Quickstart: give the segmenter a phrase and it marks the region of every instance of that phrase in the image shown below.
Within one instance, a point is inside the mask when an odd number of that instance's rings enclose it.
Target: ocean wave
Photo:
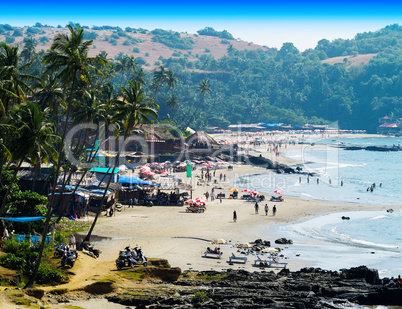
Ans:
[[[380,244],[360,239],[354,238],[352,237],[339,232],[335,226],[332,230],[332,231],[335,235],[347,241],[346,242],[346,243],[353,244],[363,247],[367,248],[387,250],[399,251],[402,248],[397,246],[393,245]]]

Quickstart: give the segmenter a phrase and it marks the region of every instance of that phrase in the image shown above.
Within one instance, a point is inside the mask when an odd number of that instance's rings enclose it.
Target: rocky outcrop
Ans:
[[[400,305],[402,301],[402,288],[388,288],[380,284],[377,271],[361,266],[356,268],[345,269],[340,272],[328,271],[317,268],[307,268],[294,272],[284,269],[278,273],[261,271],[252,273],[242,270],[229,270],[225,272],[207,271],[195,273],[191,272],[185,272],[180,280],[173,283],[172,289],[176,294],[157,295],[153,294],[136,295],[124,294],[108,297],[109,300],[130,306],[155,309],[168,308],[268,308],[298,308],[302,309],[307,308],[319,309],[324,308],[340,308],[349,307],[353,304],[368,305]]]

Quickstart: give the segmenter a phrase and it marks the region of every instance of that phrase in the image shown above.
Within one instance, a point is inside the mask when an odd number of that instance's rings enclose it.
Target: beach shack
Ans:
[[[95,167],[92,168],[88,171],[94,173],[95,173],[96,177],[99,181],[106,182],[108,182],[111,177],[112,177],[111,182],[117,182],[118,178],[118,176],[119,168],[96,167]]]

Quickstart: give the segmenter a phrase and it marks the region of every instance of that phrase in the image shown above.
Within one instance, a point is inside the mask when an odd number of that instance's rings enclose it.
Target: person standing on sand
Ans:
[[[266,217],[268,215],[269,209],[268,205],[266,203],[265,205],[265,209]]]
[[[233,213],[233,221],[236,222],[237,220],[237,214],[235,210]]]
[[[257,202],[255,204],[255,214],[259,214],[258,213],[259,206]]]
[[[221,204],[222,202],[222,193],[221,191],[219,195],[220,201]]]
[[[74,235],[75,234],[72,234],[70,240],[70,244],[73,249],[75,248],[76,243],[76,239]]]
[[[275,216],[276,212],[276,205],[274,205],[273,208],[273,216]]]

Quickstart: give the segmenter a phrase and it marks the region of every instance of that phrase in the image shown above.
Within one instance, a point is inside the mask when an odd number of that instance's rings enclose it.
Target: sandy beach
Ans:
[[[275,239],[265,233],[276,225],[299,221],[314,216],[335,212],[365,210],[386,210],[387,206],[381,206],[335,203],[301,199],[288,197],[284,194],[285,201],[278,203],[267,201],[260,202],[259,213],[255,214],[254,203],[239,199],[228,199],[208,201],[206,205],[207,209],[204,213],[185,213],[186,206],[179,207],[157,206],[151,207],[137,206],[133,208],[126,207],[111,218],[102,217],[98,222],[92,234],[110,239],[97,242],[96,246],[102,250],[101,261],[112,261],[116,259],[118,252],[128,245],[133,246],[140,245],[148,257],[167,258],[172,266],[179,267],[183,270],[189,269],[200,270],[220,270],[230,268],[240,268],[250,270],[256,270],[253,266],[255,256],[249,256],[249,263],[228,265],[228,258],[232,253],[239,254],[235,244],[261,239],[271,241],[271,246],[282,248],[282,253],[286,258],[286,246],[274,244]],[[193,197],[200,197],[214,186],[215,194],[222,192],[229,196],[229,188],[233,187],[233,180],[240,175],[268,173],[266,169],[240,164],[235,164],[233,170],[217,170],[210,184],[196,186],[193,192]],[[218,238],[227,240],[228,244],[220,246],[223,253],[222,259],[204,258],[203,253],[208,246],[215,247],[208,242]],[[297,162],[280,154],[278,157],[271,153],[267,152],[266,145],[259,147],[254,147],[249,150],[250,154],[255,155],[260,154],[281,164],[296,164]],[[299,260],[286,260],[289,269],[296,270],[309,265],[307,261]],[[285,149],[299,149],[303,152],[303,147],[310,146],[296,144]],[[220,173],[226,174],[226,181],[219,181]],[[269,207],[269,215],[265,216],[264,207],[267,203]],[[273,217],[272,208],[275,203],[278,212]],[[233,222],[233,210],[237,212],[237,223]],[[180,177],[185,178],[185,173],[175,173]],[[281,139],[288,140],[291,136],[285,135]],[[201,174],[198,169],[192,175]],[[216,178],[218,183],[213,183]],[[245,189],[236,187],[240,190]]]

